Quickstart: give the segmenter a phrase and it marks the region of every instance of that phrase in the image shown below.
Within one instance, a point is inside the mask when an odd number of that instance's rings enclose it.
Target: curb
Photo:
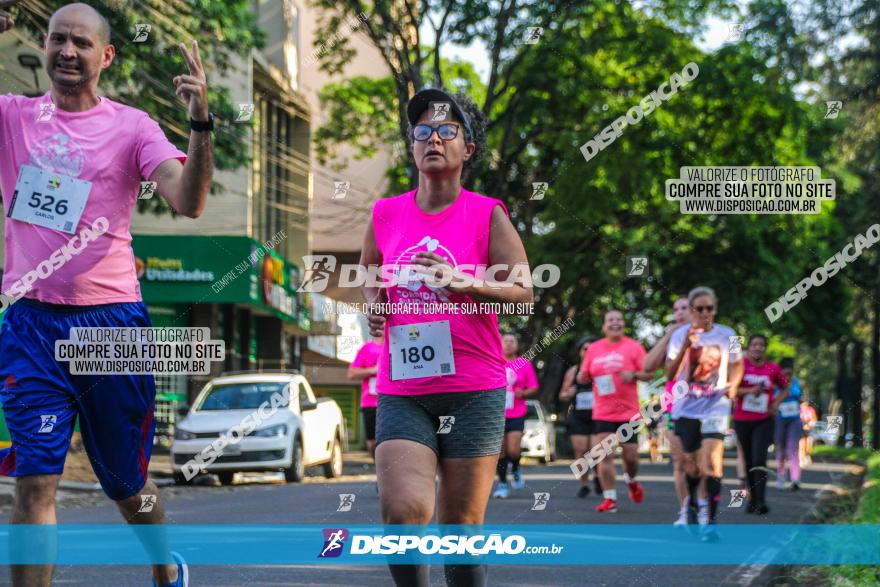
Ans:
[[[78,491],[101,491],[101,487],[99,483],[94,483],[80,482],[61,480],[58,487],[60,489]],[[15,477],[0,477],[0,485],[15,485]]]
[[[751,563],[753,564],[743,563],[732,573],[726,577],[722,583],[723,587],[764,587],[777,583],[773,582],[778,579],[791,578],[789,574],[793,568],[801,565],[774,564],[775,553],[769,562]],[[798,519],[797,525],[809,525],[804,523],[816,515],[814,510],[816,502],[807,512]]]

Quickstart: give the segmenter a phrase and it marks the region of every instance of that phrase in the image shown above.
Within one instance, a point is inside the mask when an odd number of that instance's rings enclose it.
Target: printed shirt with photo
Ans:
[[[703,419],[711,415],[716,415],[730,409],[730,404],[729,400],[723,391],[708,390],[705,385],[691,382],[689,394],[674,403],[672,414],[673,419],[684,418]],[[725,366],[729,377],[729,366],[742,360],[743,354],[741,348],[735,348],[731,353],[730,346],[731,337],[737,336],[730,327],[714,323],[712,330],[698,334],[698,340],[691,348],[719,346],[722,354],[719,371]],[[683,346],[691,325],[686,324],[674,331],[667,348],[667,359],[671,361],[675,359]],[[675,377],[675,381],[686,379],[688,357],[686,356],[678,373]]]

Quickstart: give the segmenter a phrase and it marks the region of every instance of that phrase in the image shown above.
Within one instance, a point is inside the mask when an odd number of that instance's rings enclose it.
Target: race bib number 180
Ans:
[[[71,234],[75,233],[79,221],[88,199],[92,184],[90,182],[51,172],[24,164],[21,169],[7,216],[16,220]]]
[[[456,374],[453,354],[449,320],[419,323],[396,326],[389,328],[389,343],[391,366],[391,377],[392,381]]]

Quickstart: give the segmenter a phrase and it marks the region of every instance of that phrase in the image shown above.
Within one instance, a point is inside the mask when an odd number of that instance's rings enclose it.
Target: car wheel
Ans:
[[[292,453],[292,458],[290,467],[284,469],[284,474],[286,482],[301,482],[304,476],[303,451],[299,437],[295,437],[293,442]]]
[[[343,461],[342,452],[338,436],[334,440],[333,446],[331,450],[331,460],[323,465],[324,473],[325,477],[330,478],[337,478],[342,475],[343,465]]]
[[[176,485],[189,485],[190,481],[186,479],[183,473],[176,473],[176,471],[173,475],[173,480]]]
[[[228,486],[233,484],[234,472],[228,471],[224,471],[222,472],[218,472],[217,475],[221,485]]]

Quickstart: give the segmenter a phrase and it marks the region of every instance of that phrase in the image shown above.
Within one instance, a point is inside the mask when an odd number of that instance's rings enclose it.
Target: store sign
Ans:
[[[138,278],[148,281],[169,282],[211,282],[215,280],[214,272],[197,269],[185,269],[182,258],[163,258],[150,256],[144,261],[136,256],[135,261]]]
[[[294,316],[294,309],[295,305],[294,298],[285,287],[285,279],[284,262],[280,259],[268,255],[263,259],[261,275],[263,302],[267,305],[280,311],[290,316]]]

